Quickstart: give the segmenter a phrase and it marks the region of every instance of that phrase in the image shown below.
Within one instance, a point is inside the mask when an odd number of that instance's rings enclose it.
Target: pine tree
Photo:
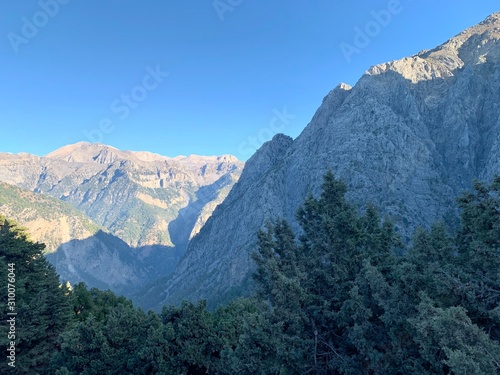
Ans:
[[[279,375],[292,374],[295,372],[286,372],[287,365],[282,363],[297,361],[292,357],[288,357],[285,345],[281,340],[282,322],[276,321],[276,317],[269,310],[266,302],[253,299],[239,299],[220,309],[215,313],[216,323],[216,329],[223,341],[224,345],[219,366],[216,373],[229,375],[236,374],[247,375],[260,374]]]
[[[45,245],[31,242],[26,231],[14,222],[0,216],[0,266],[3,271],[7,269],[7,264],[14,264],[15,282],[10,283],[15,286],[16,338],[16,369],[21,373],[49,373],[49,362],[59,346],[58,341],[58,335],[67,327],[71,314],[69,304],[69,290],[61,284],[53,266],[48,263],[43,254]],[[2,316],[7,317],[7,308],[6,294],[4,294],[2,304]],[[2,332],[2,342],[5,347],[7,335]],[[8,283],[4,273],[2,274],[3,282]]]
[[[185,302],[179,307],[164,307],[160,316],[166,333],[165,340],[169,348],[170,356],[168,360],[171,368],[175,370],[174,374],[185,374],[190,375],[214,373],[216,365],[213,363],[219,360],[223,346],[222,341],[215,331],[213,317],[206,309],[206,302],[202,301],[197,304]]]
[[[358,215],[354,206],[347,202],[345,195],[347,190],[345,184],[329,172],[325,175],[319,200],[310,195],[296,214],[303,232],[298,241],[287,223],[279,220],[275,226],[268,225],[266,230],[259,233],[259,250],[254,257],[257,267],[255,278],[259,286],[260,295],[269,305],[269,325],[276,328],[280,349],[277,359],[282,366],[281,370],[290,373],[312,372],[318,374],[328,373],[361,374],[383,366],[382,354],[390,339],[380,318],[385,300],[374,298],[377,293],[388,299],[386,276],[391,272],[396,247],[401,245],[389,220],[382,223],[373,207],[368,208],[364,217]]]
[[[473,322],[478,324],[486,329],[494,340],[500,341],[500,205],[500,177],[496,177],[492,183],[488,186],[478,182],[474,182],[474,191],[462,195],[458,200],[462,212],[461,219],[461,229],[458,234],[456,240],[458,251],[456,263],[459,273],[450,280],[457,296],[468,311]]]

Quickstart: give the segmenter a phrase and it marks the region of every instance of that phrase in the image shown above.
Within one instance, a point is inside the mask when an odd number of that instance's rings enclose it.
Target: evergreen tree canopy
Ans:
[[[266,374],[281,375],[309,374],[378,375],[420,374],[483,374],[500,374],[500,177],[488,185],[475,182],[473,191],[464,194],[457,200],[462,213],[460,229],[453,234],[442,221],[427,229],[416,229],[411,245],[403,246],[389,218],[381,219],[375,207],[368,205],[363,213],[346,200],[347,187],[330,172],[325,175],[320,197],[309,196],[296,214],[302,231],[297,235],[285,220],[268,223],[257,235],[259,249],[252,255],[256,265],[254,278],[258,288],[254,297],[239,299],[211,313],[204,301],[167,307],[159,314],[136,309],[130,301],[109,291],[90,290],[82,283],[75,285],[72,290],[60,285],[56,273],[43,256],[44,245],[30,242],[25,230],[0,216],[0,278],[8,280],[8,264],[15,264],[16,354],[16,371],[21,374],[153,374],[200,375]],[[7,325],[2,325],[2,344],[7,345]],[[6,299],[1,311],[7,317]]]
[[[7,340],[6,324],[2,324],[1,340],[3,349],[9,347],[11,341],[15,342],[16,351],[15,370],[21,374],[48,373],[50,359],[58,349],[58,336],[67,326],[71,315],[68,298],[69,290],[61,284],[54,268],[43,256],[44,245],[31,242],[25,229],[18,226],[15,222],[0,216],[0,276],[4,286],[2,296],[2,320],[6,320],[9,313],[7,301],[8,264],[13,264],[15,280],[8,280],[15,290],[15,317],[15,339]],[[5,358],[1,366],[6,366]]]
[[[369,205],[362,216],[345,198],[346,186],[329,172],[324,178],[323,190],[319,198],[308,197],[296,215],[303,231],[298,240],[286,222],[281,220],[258,233],[259,247],[254,257],[257,267],[254,277],[259,286],[259,298],[266,302],[260,316],[265,317],[261,325],[273,331],[267,338],[276,348],[276,366],[272,373],[357,374],[493,374],[500,371],[499,331],[500,325],[500,179],[496,178],[489,187],[476,182],[473,192],[464,194],[458,201],[462,212],[462,227],[456,236],[449,235],[444,223],[437,223],[428,231],[421,228],[416,231],[412,244],[406,252],[389,219],[382,221],[373,206]]]

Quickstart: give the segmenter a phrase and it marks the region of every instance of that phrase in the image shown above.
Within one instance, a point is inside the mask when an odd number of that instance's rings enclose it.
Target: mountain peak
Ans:
[[[376,65],[370,68],[362,79],[373,76],[394,72],[413,83],[438,79],[444,79],[455,76],[456,72],[467,65],[471,66],[488,62],[500,62],[500,50],[498,42],[500,38],[500,12],[491,15],[480,23],[465,30],[434,49],[424,50],[413,56],[389,62]],[[369,84],[373,84],[370,79]]]
[[[163,301],[175,304],[182,300],[206,299],[212,305],[233,295],[235,290],[249,281],[252,270],[251,253],[255,251],[256,233],[266,221],[278,217],[286,219],[295,229],[299,227],[295,213],[309,194],[319,193],[323,174],[330,169],[349,186],[348,198],[361,207],[372,204],[392,219],[402,239],[409,241],[414,228],[421,226],[429,227],[436,219],[444,218],[451,223],[456,219],[457,207],[453,197],[469,188],[472,179],[489,180],[500,170],[500,128],[498,104],[500,81],[500,13],[495,13],[481,23],[466,30],[434,49],[395,61],[374,66],[351,88],[344,84],[339,85],[326,96],[310,123],[295,140],[279,138],[265,144],[248,161],[239,181],[208,223],[190,243],[187,252],[165,287]]]
[[[334,90],[350,91],[353,88],[350,85],[343,82],[342,82],[336,86]]]
[[[496,12],[487,17],[484,21],[483,21],[478,25],[486,25],[500,23],[500,11],[498,12]]]
[[[83,163],[94,162],[101,164],[106,164],[111,163],[119,159],[127,159],[127,155],[114,147],[98,143],[80,142],[70,145],[64,146],[46,155],[46,158],[62,160],[69,162]]]
[[[185,156],[169,157],[146,151],[122,151],[112,146],[99,143],[80,142],[64,146],[46,155],[45,157],[51,159],[77,163],[88,163],[111,164],[118,160],[130,160],[138,163],[143,162],[149,163],[171,161],[176,161],[185,164],[199,164],[223,162],[230,163],[240,163],[238,159],[233,155],[207,156],[193,155]]]

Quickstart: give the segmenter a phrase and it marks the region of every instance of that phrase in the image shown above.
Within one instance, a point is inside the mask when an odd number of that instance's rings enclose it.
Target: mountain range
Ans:
[[[349,189],[348,198],[363,209],[369,202],[391,219],[404,242],[411,243],[411,235],[418,226],[428,227],[437,220],[443,220],[453,227],[458,223],[457,195],[469,188],[474,179],[490,181],[500,170],[500,13],[495,13],[479,24],[466,30],[437,47],[408,57],[370,67],[354,86],[342,83],[326,95],[310,122],[295,140],[280,133],[262,146],[245,164],[228,155],[216,157],[188,156],[170,158],[146,152],[121,151],[106,145],[83,143],[66,146],[43,157],[26,154],[0,154],[0,213],[13,217],[30,228],[36,239],[48,243],[47,255],[63,278],[117,291],[132,296],[145,308],[159,309],[162,305],[205,299],[213,307],[252,290],[252,252],[256,251],[257,232],[268,221],[284,218],[299,232],[295,214],[307,195],[318,195],[323,175],[329,170],[346,182]]]
[[[295,212],[309,194],[317,194],[324,174],[328,169],[346,182],[349,188],[348,197],[362,208],[370,202],[393,220],[404,241],[410,241],[413,230],[418,226],[428,227],[436,220],[443,219],[453,227],[457,219],[456,196],[470,187],[473,179],[490,181],[500,170],[500,13],[495,13],[477,25],[466,30],[434,49],[422,51],[413,56],[371,67],[353,87],[342,82],[326,96],[309,124],[295,140],[283,135],[277,135],[248,160],[240,179],[223,203],[217,208],[200,232],[190,243],[185,255],[168,281],[149,293],[156,295],[156,305],[205,298],[214,306],[248,291],[253,265],[250,254],[256,249],[256,234],[266,221],[281,217],[287,219],[296,230]]]
[[[176,263],[183,253],[190,238],[198,232],[217,205],[221,203],[241,173],[244,164],[232,156],[206,157],[193,155],[170,158],[146,152],[121,151],[110,146],[83,142],[63,147],[43,157],[23,153],[15,155],[4,153],[0,155],[0,212],[28,227],[34,239],[46,243],[48,256],[63,279],[73,282],[84,281],[91,285],[130,295],[134,289],[173,271]]]

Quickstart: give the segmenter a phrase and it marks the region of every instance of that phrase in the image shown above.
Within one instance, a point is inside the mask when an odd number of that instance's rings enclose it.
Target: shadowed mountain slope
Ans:
[[[342,83],[328,94],[308,125],[296,140],[279,134],[263,146],[247,163],[240,180],[194,239],[172,277],[163,285],[156,303],[178,303],[182,299],[195,300],[205,298],[213,305],[226,300],[243,291],[242,286],[248,282],[252,267],[251,252],[255,250],[256,232],[267,219],[284,217],[296,227],[294,213],[309,193],[317,194],[324,174],[329,168],[349,185],[349,198],[361,206],[371,202],[394,220],[405,241],[416,226],[428,226],[435,220],[443,217],[452,224],[456,219],[455,196],[469,187],[474,178],[489,181],[500,169],[500,13],[495,13],[481,23],[466,30],[435,49],[423,51],[413,56],[371,67],[353,87]]]

